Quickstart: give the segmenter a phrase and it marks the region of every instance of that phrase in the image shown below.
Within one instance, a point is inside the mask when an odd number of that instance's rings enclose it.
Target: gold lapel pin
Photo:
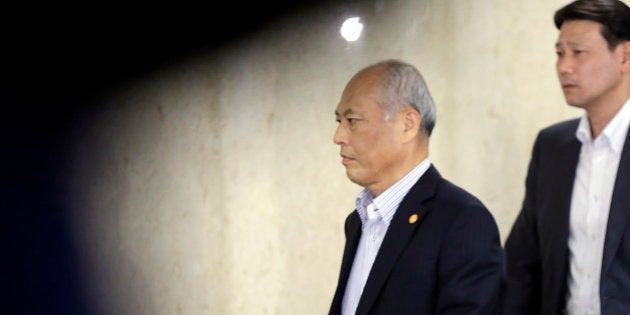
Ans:
[[[413,223],[417,222],[418,219],[418,215],[416,214],[412,214],[409,218],[409,223],[411,224],[415,224]]]

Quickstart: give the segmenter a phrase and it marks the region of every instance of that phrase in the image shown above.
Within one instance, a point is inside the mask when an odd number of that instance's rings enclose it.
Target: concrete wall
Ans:
[[[97,314],[326,314],[336,285],[344,241],[343,220],[353,207],[359,187],[348,181],[332,138],[336,124],[333,112],[345,83],[361,67],[384,58],[399,58],[415,64],[425,76],[438,107],[438,121],[431,141],[430,158],[444,176],[478,196],[493,212],[504,240],[522,202],[524,179],[534,138],[539,128],[582,113],[565,105],[554,71],[556,30],[551,20],[554,11],[568,1],[426,0],[375,0],[319,7],[306,14],[285,19],[229,47],[195,55],[121,86],[103,100],[102,110],[78,127],[72,157],[72,198],[75,238],[83,258],[83,270]],[[349,16],[360,16],[365,28],[358,42],[347,42],[338,34],[342,22]]]

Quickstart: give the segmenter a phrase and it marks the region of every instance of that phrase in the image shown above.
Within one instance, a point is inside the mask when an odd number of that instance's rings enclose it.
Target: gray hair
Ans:
[[[418,111],[422,119],[420,129],[428,138],[431,134],[436,122],[436,110],[434,102],[427,85],[420,72],[412,65],[399,60],[392,59],[379,62],[365,68],[381,68],[382,98],[376,101],[386,110],[386,119],[391,119],[393,116],[406,108],[411,107]]]

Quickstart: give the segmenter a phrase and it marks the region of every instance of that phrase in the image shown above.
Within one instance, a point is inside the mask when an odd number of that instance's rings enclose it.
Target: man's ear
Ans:
[[[622,72],[625,73],[630,73],[630,41],[625,41],[620,44],[621,45],[622,61]]]
[[[404,132],[406,140],[412,139],[419,136],[418,134],[420,131],[420,127],[422,119],[418,111],[414,109],[406,109],[404,113],[403,119],[404,123]]]

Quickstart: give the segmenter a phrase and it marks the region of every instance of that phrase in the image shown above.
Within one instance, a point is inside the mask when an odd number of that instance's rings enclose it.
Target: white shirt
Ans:
[[[571,315],[597,315],[601,314],[600,295],[600,279],[605,238],[611,200],[622,150],[630,122],[630,101],[629,99],[596,139],[592,140],[589,122],[586,115],[582,117],[575,135],[582,144],[574,182],[571,204],[569,235],[568,243],[569,251],[569,270],[566,312]]]
[[[373,263],[392,219],[401,201],[411,188],[426,171],[432,163],[426,158],[417,166],[400,180],[375,198],[373,194],[366,189],[360,192],[356,199],[356,210],[361,218],[362,226],[362,232],[346,287],[342,304],[342,315],[354,315],[356,310]]]

